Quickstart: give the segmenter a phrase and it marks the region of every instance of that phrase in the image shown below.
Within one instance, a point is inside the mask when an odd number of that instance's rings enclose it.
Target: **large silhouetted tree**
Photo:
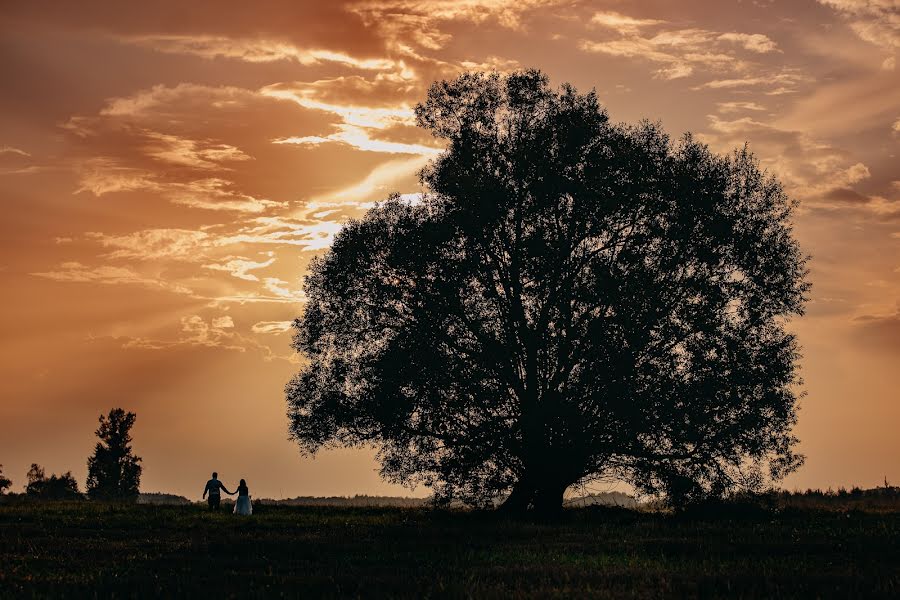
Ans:
[[[476,73],[434,84],[416,111],[417,122],[449,145],[421,174],[427,191],[420,203],[393,197],[344,227],[324,256],[313,261],[305,286],[308,302],[296,328],[294,345],[308,361],[286,388],[292,436],[308,454],[329,446],[377,446],[383,475],[396,482],[431,485],[438,496],[480,504],[507,493],[506,509],[558,509],[567,486],[599,478],[617,477],[678,504],[742,488],[756,488],[798,467],[802,458],[793,452],[797,343],[784,327],[785,318],[803,313],[805,261],[789,225],[793,204],[773,177],[764,174],[746,148],[719,157],[689,135],[674,143],[654,124],[612,125],[593,92],[581,95],[568,85],[555,92],[540,72],[528,71],[506,76]]]
[[[108,416],[101,415],[96,433],[100,441],[96,444],[93,456],[88,459],[87,494],[92,499],[123,501],[133,501],[137,499],[142,468],[140,464],[141,458],[134,456],[130,445],[132,440],[130,432],[136,418],[136,414],[117,408],[110,411]]]

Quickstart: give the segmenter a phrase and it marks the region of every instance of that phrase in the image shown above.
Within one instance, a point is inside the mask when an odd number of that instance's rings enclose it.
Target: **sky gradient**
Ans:
[[[199,496],[210,471],[217,469],[227,484],[246,477],[254,496],[385,494],[424,495],[380,482],[370,451],[339,451],[304,460],[288,439],[282,388],[298,365],[287,327],[303,308],[302,279],[310,259],[325,249],[342,224],[392,192],[419,193],[416,172],[442,148],[414,124],[412,109],[432,81],[473,69],[541,68],[555,85],[568,81],[584,92],[594,87],[613,121],[659,120],[674,138],[689,130],[721,153],[746,142],[800,203],[794,229],[810,261],[811,298],[806,315],[792,323],[803,349],[804,391],[797,434],[808,463],[784,483],[787,488],[865,486],[900,481],[900,75],[900,0],[699,1],[425,0],[152,2],[44,1],[4,3],[0,16],[0,248],[0,283],[4,299],[0,320],[0,464],[20,492],[30,462],[54,472],[72,470],[82,486],[99,414],[118,406],[137,413],[134,449],[144,460],[143,490]]]

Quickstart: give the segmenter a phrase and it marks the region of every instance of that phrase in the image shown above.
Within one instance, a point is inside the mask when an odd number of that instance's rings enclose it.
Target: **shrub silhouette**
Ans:
[[[383,476],[395,482],[432,486],[438,498],[485,506],[504,494],[506,510],[557,510],[569,485],[603,477],[630,481],[639,491],[665,495],[674,504],[686,504],[740,489],[756,490],[796,468],[803,460],[793,450],[797,345],[783,325],[787,317],[803,313],[805,262],[789,224],[794,205],[774,178],[763,173],[747,147],[720,157],[689,135],[673,143],[657,124],[614,125],[592,91],[583,95],[567,84],[554,91],[543,73],[527,71],[508,75],[470,73],[432,85],[426,100],[415,108],[418,123],[449,144],[420,175],[427,192],[419,203],[393,196],[343,228],[326,254],[314,260],[304,285],[309,302],[295,324],[294,346],[308,361],[286,387],[291,434],[306,454],[331,446],[376,446]]]
[[[34,462],[27,473],[26,496],[41,500],[74,500],[83,498],[76,482],[70,471],[60,475],[52,474],[48,479],[43,468]]]

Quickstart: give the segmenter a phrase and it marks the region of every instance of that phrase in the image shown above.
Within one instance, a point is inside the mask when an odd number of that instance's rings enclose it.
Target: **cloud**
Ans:
[[[719,35],[717,39],[735,43],[750,51],[763,54],[778,51],[777,44],[765,35],[761,34],[754,34],[736,33],[732,32]]]
[[[341,117],[345,124],[361,128],[385,128],[392,125],[414,125],[415,121],[413,110],[409,104],[403,103],[391,106],[370,106],[359,103],[354,104],[333,102],[329,102],[327,95],[332,83],[340,80],[321,80],[312,83],[276,84],[265,87],[261,90],[261,95],[290,101],[309,109],[327,112]]]
[[[900,206],[882,197],[859,193],[853,186],[870,178],[872,173],[867,165],[859,161],[852,161],[846,151],[799,131],[782,128],[747,117],[726,120],[714,115],[708,115],[710,132],[698,134],[698,138],[720,151],[725,151],[748,142],[765,167],[777,174],[790,194],[800,199],[804,207],[824,209],[847,208],[861,209],[872,215],[888,215],[900,210]]]
[[[342,227],[341,223],[330,221],[315,221],[285,217],[261,217],[252,220],[233,231],[223,235],[216,240],[216,245],[221,246],[235,244],[271,244],[297,246],[304,250],[320,250],[328,247],[333,240],[334,236]]]
[[[192,108],[212,105],[213,109],[249,103],[256,95],[250,90],[232,86],[209,86],[190,83],[180,83],[174,86],[156,85],[128,96],[111,98],[100,112],[100,116],[143,118],[178,117],[187,113],[194,112]]]
[[[292,326],[292,321],[262,321],[254,324],[251,329],[254,333],[263,334],[278,334],[286,332],[290,330]]]
[[[765,110],[765,107],[755,102],[739,101],[732,102],[717,102],[718,112],[723,113],[732,113],[744,111],[761,111]]]
[[[298,360],[296,354],[284,355],[275,354],[271,348],[252,336],[246,335],[238,331],[231,316],[227,315],[207,318],[195,314],[181,317],[179,330],[175,335],[168,338],[135,336],[110,336],[122,342],[121,347],[125,349],[155,351],[183,347],[214,349],[244,353],[248,351],[258,351],[266,362],[279,359],[297,364]],[[251,328],[251,332],[256,335],[273,333],[278,331],[258,330],[256,326],[265,323],[258,323]]]
[[[212,39],[211,46],[219,39],[256,41],[265,40],[301,48],[341,52],[354,56],[369,56],[381,49],[382,45],[375,33],[365,26],[359,17],[345,8],[354,0],[293,0],[289,2],[262,0],[250,4],[242,0],[193,0],[189,6],[168,0],[126,7],[111,0],[83,0],[75,12],[67,0],[46,0],[39,6],[29,3],[16,3],[3,12],[5,19],[21,28],[41,27],[64,31],[89,32],[92,36],[104,35],[113,40],[145,39],[149,42],[156,38],[170,38],[170,46],[190,45],[189,39],[202,40],[196,44],[203,48],[205,38]]]
[[[287,287],[289,283],[279,278],[272,277],[268,277],[263,280],[266,289],[278,297],[291,301],[298,302],[306,302],[306,296],[303,290],[292,290]]]
[[[167,340],[138,337],[126,337],[122,347],[130,349],[159,350],[167,349],[179,346],[189,346],[215,348],[244,352],[250,347],[261,348],[258,344],[241,335],[231,331],[235,327],[231,316],[215,317],[210,322],[197,315],[181,317],[181,334],[177,339]]]
[[[122,235],[110,235],[99,232],[86,232],[86,237],[99,243],[104,247],[113,249],[105,257],[115,259],[160,260],[164,259],[175,260],[197,260],[209,246],[210,238],[209,234],[203,231],[184,229],[149,229]]]
[[[234,328],[234,323],[232,317],[225,315],[227,316],[217,317],[212,319],[211,324],[212,329],[225,329]]]
[[[250,156],[233,146],[226,144],[194,140],[152,131],[148,131],[145,135],[151,141],[143,147],[147,154],[155,159],[175,165],[185,166],[200,169],[222,169],[221,162],[251,160]]]
[[[599,25],[613,29],[623,34],[633,33],[641,28],[665,23],[665,21],[653,19],[641,19],[627,16],[617,12],[609,11],[604,12],[598,12],[593,15],[590,21],[591,24]]]
[[[395,154],[435,155],[441,151],[439,147],[384,138],[378,135],[415,129],[414,111],[407,101],[398,99],[407,97],[409,88],[388,82],[371,81],[356,77],[343,77],[309,83],[274,84],[260,90],[263,95],[292,102],[311,110],[321,111],[339,117],[342,122],[334,126],[334,132],[324,136],[290,136],[274,139],[272,143],[314,146],[330,143],[342,144],[362,151]],[[386,98],[398,98],[393,104]],[[422,135],[418,132],[412,135]]]
[[[285,206],[285,203],[256,197],[236,191],[232,182],[219,178],[208,178],[184,183],[176,183],[166,184],[158,190],[175,203],[199,209],[230,211],[248,213],[262,213],[271,208]]]
[[[269,267],[277,260],[273,257],[265,261],[254,261],[241,257],[226,257],[230,259],[223,263],[205,264],[203,268],[227,272],[236,278],[248,281],[259,281],[258,277],[248,271]]]
[[[292,113],[303,112],[251,90],[229,86],[209,86],[182,84],[173,87],[154,86],[126,96],[110,98],[95,116],[75,115],[64,124],[64,129],[70,134],[74,156],[70,161],[78,174],[77,192],[89,192],[98,197],[109,194],[141,192],[164,199],[171,203],[206,210],[252,213],[262,213],[281,207],[285,204],[241,189],[255,178],[243,176],[257,163],[239,145],[254,141],[248,132],[260,136],[257,143],[268,146],[265,136],[266,129],[283,123],[288,126],[297,120]],[[233,143],[220,137],[235,136],[239,143]],[[242,173],[233,175],[240,164]],[[266,169],[264,164],[255,169]]]
[[[130,268],[106,265],[90,267],[78,262],[64,262],[59,265],[56,270],[44,272],[34,272],[30,275],[61,282],[96,283],[107,285],[137,285],[153,289],[158,289],[185,295],[193,295],[193,291],[185,287],[157,277],[142,275]]]
[[[376,201],[384,199],[392,192],[403,191],[402,185],[409,185],[410,180],[415,181],[414,175],[425,166],[429,160],[427,156],[415,156],[413,157],[393,160],[380,164],[361,180],[356,183],[338,189],[332,192],[324,193],[314,197],[305,205],[303,215],[314,211],[338,207],[352,207],[360,210],[364,210],[372,207]]]
[[[10,154],[25,157],[29,157],[32,155],[20,149],[10,146],[0,146],[0,155],[6,154]]]
[[[889,50],[900,48],[900,4],[895,0],[818,0],[820,4],[828,6],[840,13],[849,23],[850,27],[861,39]]]
[[[779,95],[795,91],[794,85],[809,81],[809,77],[800,73],[789,71],[784,71],[777,74],[713,80],[692,88],[693,90],[712,89],[727,89],[775,87],[774,91],[770,89],[767,94]]]
[[[675,79],[691,76],[697,68],[713,71],[741,72],[748,69],[751,65],[734,53],[734,45],[758,55],[778,50],[776,43],[763,34],[723,33],[697,28],[671,29],[658,29],[665,21],[650,19],[638,19],[614,12],[594,13],[591,22],[615,31],[621,36],[617,39],[595,40],[581,40],[578,47],[585,51],[627,58],[638,58],[663,65],[654,73],[658,78]],[[654,34],[642,32],[650,28],[657,28]]]
[[[211,177],[182,182],[163,181],[156,174],[135,168],[118,165],[113,158],[98,158],[86,161],[82,169],[78,187],[74,193],[90,192],[97,197],[115,193],[144,191],[153,192],[175,204],[212,211],[226,211],[246,213],[262,213],[272,208],[281,207],[286,203],[257,197],[237,191],[231,181],[217,177]]]
[[[489,20],[496,20],[501,26],[511,29],[521,29],[523,15],[540,8],[547,8],[566,3],[568,0],[379,0],[355,3],[350,6],[350,10],[362,16],[367,24],[383,20],[390,20],[397,14],[423,17],[428,25],[434,21],[467,21],[475,23],[483,23]]]
[[[326,49],[302,49],[292,43],[276,39],[262,38],[242,38],[206,35],[136,35],[117,38],[124,43],[145,47],[161,52],[177,54],[193,54],[207,59],[222,58],[235,59],[252,63],[262,63],[286,60],[295,61],[303,65],[317,65],[330,62],[363,70],[389,70],[396,67],[395,61],[385,58],[357,58],[345,53]]]
[[[156,184],[151,173],[132,167],[123,166],[117,163],[115,159],[106,157],[99,157],[85,160],[80,168],[79,186],[74,193],[90,192],[98,197],[111,193],[135,191],[149,189],[155,189]]]
[[[305,146],[314,146],[325,143],[340,143],[364,151],[394,154],[413,154],[429,156],[439,154],[442,149],[418,144],[409,144],[373,139],[367,134],[365,129],[346,124],[338,125],[339,131],[324,137],[316,136],[288,137],[272,141],[277,144],[291,144]]]

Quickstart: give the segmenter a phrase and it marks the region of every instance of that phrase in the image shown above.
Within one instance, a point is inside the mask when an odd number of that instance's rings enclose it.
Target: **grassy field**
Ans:
[[[249,519],[225,513],[211,514],[198,506],[112,506],[80,503],[0,505],[0,597],[64,596],[136,597],[207,596],[397,597],[420,598],[442,597],[549,598],[619,597],[630,598],[690,597],[761,598],[796,597],[900,597],[900,512],[786,510],[775,512],[752,511],[704,518],[630,512],[623,509],[570,509],[553,522],[503,520],[494,514],[382,508],[366,509],[265,507]]]

